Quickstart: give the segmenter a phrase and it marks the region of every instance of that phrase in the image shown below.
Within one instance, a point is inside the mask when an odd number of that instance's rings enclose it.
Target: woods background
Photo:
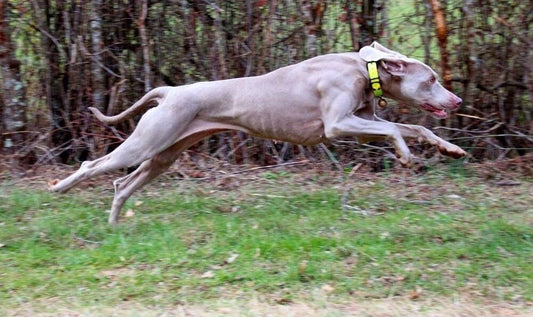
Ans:
[[[489,160],[523,156],[533,149],[531,42],[532,6],[530,1],[430,0],[397,1],[273,0],[248,0],[232,1],[210,0],[89,0],[0,0],[0,59],[2,87],[0,102],[0,151],[4,167],[23,169],[33,165],[64,163],[70,164],[100,156],[116,147],[135,127],[134,119],[111,128],[90,117],[87,107],[95,106],[107,114],[115,114],[130,106],[151,88],[163,85],[179,85],[201,81],[258,75],[318,55],[333,52],[356,51],[375,40],[406,55],[418,58],[436,69],[445,85],[464,100],[463,107],[447,120],[436,120],[406,105],[390,103],[379,115],[388,120],[421,124],[463,147],[471,154],[471,160]],[[239,132],[214,136],[193,147],[190,152],[236,163],[271,164],[302,157],[313,160],[327,159],[348,164],[358,161],[369,163],[377,169],[391,163],[391,149],[380,144],[358,145],[353,139],[342,139],[331,144],[308,147],[251,138]],[[440,158],[430,146],[413,143],[414,152],[427,158]]]

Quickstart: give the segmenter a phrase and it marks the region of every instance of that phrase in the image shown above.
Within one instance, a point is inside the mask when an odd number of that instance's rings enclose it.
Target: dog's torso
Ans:
[[[325,104],[320,107],[315,106],[331,98],[331,94],[348,91],[353,95],[353,106],[350,112],[373,113],[367,109],[371,107],[367,90],[368,84],[366,78],[360,74],[364,71],[364,62],[359,58],[357,53],[341,53],[324,55],[259,76],[198,83],[172,88],[167,98],[175,101],[170,104],[162,103],[167,107],[194,107],[198,109],[195,119],[206,123],[227,124],[229,128],[241,130],[256,136],[299,144],[312,145],[325,141],[323,117]]]

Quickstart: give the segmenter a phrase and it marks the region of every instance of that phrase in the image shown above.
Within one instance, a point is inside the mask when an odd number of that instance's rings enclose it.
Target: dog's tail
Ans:
[[[149,106],[154,105],[150,103],[153,101],[157,101],[158,103],[167,95],[168,91],[171,87],[166,86],[153,89],[143,96],[140,100],[135,103],[130,107],[119,114],[112,116],[108,116],[104,115],[101,111],[96,108],[92,107],[88,108],[95,116],[99,121],[109,124],[115,124],[123,121],[144,110]]]

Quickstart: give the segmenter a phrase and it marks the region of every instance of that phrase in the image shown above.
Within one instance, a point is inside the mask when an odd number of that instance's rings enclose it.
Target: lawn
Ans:
[[[101,180],[61,196],[44,191],[44,180],[38,178],[29,184],[20,180],[6,180],[1,184],[0,229],[0,312],[10,315],[76,311],[88,315],[112,315],[118,306],[124,315],[150,315],[157,311],[176,311],[180,307],[204,315],[260,315],[260,309],[288,315],[283,309],[297,308],[307,315],[343,315],[360,312],[383,305],[399,305],[398,314],[431,312],[439,302],[441,308],[466,303],[457,310],[470,310],[474,316],[490,306],[497,313],[527,313],[533,300],[533,187],[530,179],[514,175],[513,180],[481,177],[472,169],[443,167],[416,175],[404,170],[376,174],[356,173],[348,179],[336,173],[308,166],[298,169],[280,168],[249,173],[220,175],[206,180],[178,180],[175,172],[164,176],[131,199],[124,208],[120,225],[112,228],[105,222],[113,193],[110,183]]]

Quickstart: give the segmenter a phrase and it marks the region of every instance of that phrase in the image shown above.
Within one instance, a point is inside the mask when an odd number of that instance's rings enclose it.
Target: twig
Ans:
[[[471,115],[461,113],[457,113],[454,115],[458,116],[470,118],[474,119],[483,120],[487,120],[487,119],[482,117]]]
[[[118,74],[117,74],[110,69],[104,65],[96,58],[90,53],[84,45],[82,39],[81,41],[81,37],[79,37],[78,41],[80,49],[84,55],[85,55],[90,58],[99,66],[107,72],[112,75],[118,78],[122,78],[124,77]]]
[[[347,176],[347,178],[348,178],[352,177],[355,173],[363,164],[364,163],[358,163],[358,164],[354,166]]]
[[[385,152],[389,158],[391,158],[395,159],[396,157],[393,153],[385,149],[384,147],[376,146],[368,144],[363,144],[363,146],[367,148],[379,150]]]
[[[514,130],[509,127],[508,128],[508,129],[515,133],[515,134],[528,140],[528,141],[533,143],[533,138],[520,132],[521,131]]]
[[[529,140],[529,141],[533,141],[531,138],[525,135],[517,134],[512,134],[506,133],[508,134],[498,134],[480,135],[470,136],[460,137],[454,138],[449,140],[458,140],[477,139],[482,138],[501,137],[516,137],[525,138]]]
[[[456,131],[460,132],[469,133],[484,134],[492,131],[500,127],[505,124],[502,122],[498,122],[497,124],[490,128],[485,130],[480,131],[472,130],[461,129],[457,128],[453,128],[441,126],[434,127],[433,129],[438,130],[445,130]]]
[[[78,237],[74,237],[74,239],[87,243],[96,244],[102,244],[102,242],[89,240]]]
[[[342,166],[339,162],[334,156],[332,152],[322,143],[320,143],[320,148],[326,153],[329,158],[334,164],[341,173],[343,170]]]
[[[199,178],[194,178],[194,180],[207,180],[215,178],[224,177],[222,178],[232,177],[236,175],[260,170],[276,168],[281,167],[300,165],[301,165],[309,163],[309,160],[303,160],[301,161],[293,162],[289,162],[278,164],[273,165],[261,166],[245,169],[233,172],[223,175],[218,175],[210,176]]]
[[[342,204],[342,208],[345,210],[348,210],[354,213],[359,214],[364,216],[379,215],[384,213],[378,213],[371,211],[366,210],[361,208],[357,206],[353,206],[348,204]]]

